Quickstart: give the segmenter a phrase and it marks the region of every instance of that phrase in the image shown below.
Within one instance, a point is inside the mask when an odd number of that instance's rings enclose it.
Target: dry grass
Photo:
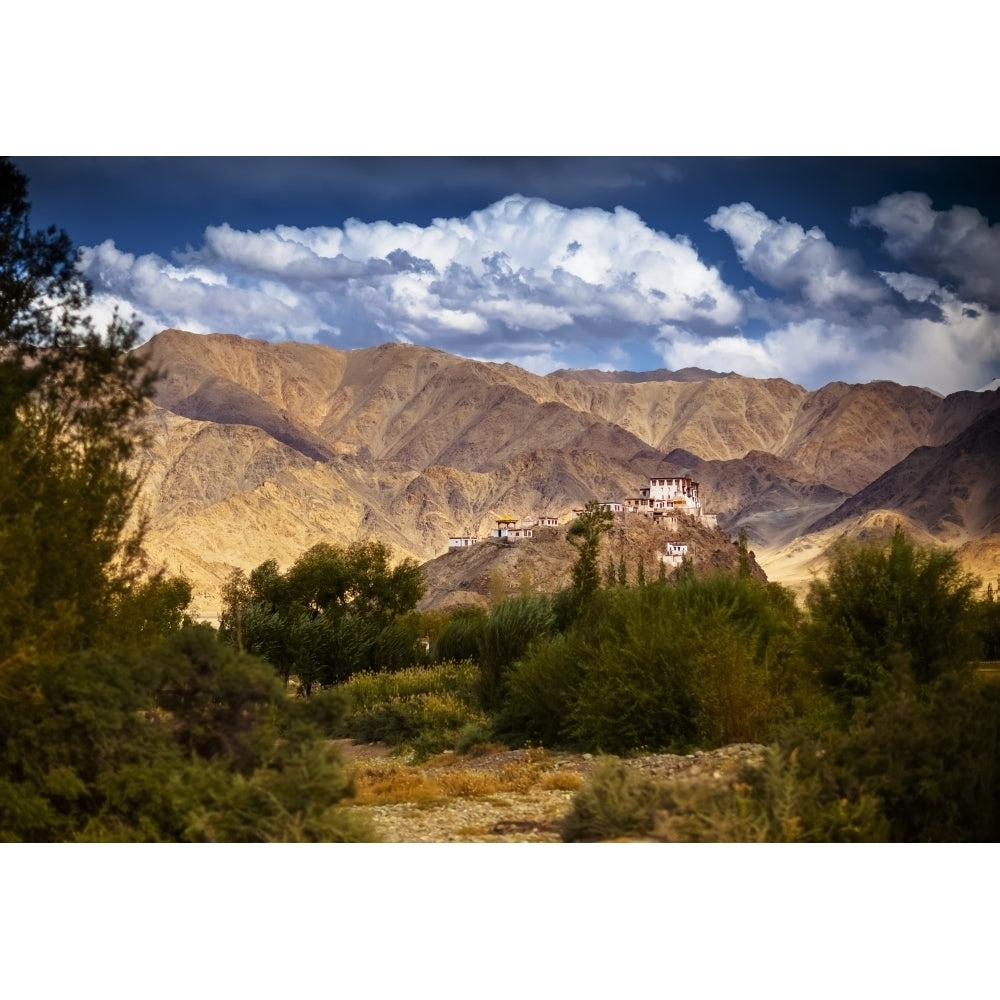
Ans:
[[[362,805],[406,803],[431,806],[456,798],[489,798],[507,793],[524,794],[534,789],[572,791],[580,787],[583,778],[573,773],[552,771],[550,758],[543,749],[530,749],[516,760],[504,763],[497,767],[469,766],[476,760],[481,762],[484,758],[464,758],[451,753],[441,754],[418,766],[392,760],[374,761],[357,764],[355,772],[355,803]]]
[[[583,776],[573,772],[551,772],[540,775],[539,786],[546,790],[575,791],[583,785],[584,781]]]

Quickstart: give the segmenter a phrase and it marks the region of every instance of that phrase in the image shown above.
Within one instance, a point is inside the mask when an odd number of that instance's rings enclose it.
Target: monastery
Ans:
[[[703,525],[717,527],[717,515],[704,513],[700,499],[699,483],[686,476],[651,478],[648,486],[638,488],[635,495],[620,501],[608,501],[601,504],[618,516],[639,514],[649,517],[667,529],[677,529],[680,525],[680,515],[699,518]],[[533,528],[540,526],[558,526],[559,518],[546,516],[522,521],[504,514],[496,519],[496,527],[488,537],[515,540],[533,538]],[[677,566],[687,553],[687,545],[679,542],[668,542],[662,560]],[[448,551],[475,545],[481,541],[479,536],[468,534],[448,537]],[[574,514],[580,514],[583,510],[575,510]]]

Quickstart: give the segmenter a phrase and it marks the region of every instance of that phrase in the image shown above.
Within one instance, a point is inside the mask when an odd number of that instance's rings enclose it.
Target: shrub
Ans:
[[[20,664],[9,677],[10,697],[0,698],[0,729],[6,737],[0,747],[0,840],[199,840],[371,839],[370,831],[345,816],[338,804],[352,792],[349,773],[317,722],[331,723],[341,707],[325,701],[315,708],[303,701],[288,698],[270,666],[218,642],[208,626],[189,626],[141,650],[93,651]]]
[[[743,767],[737,783],[693,783],[674,787],[668,806],[655,813],[650,835],[655,840],[674,842],[752,843],[774,842],[874,842],[888,839],[889,827],[876,796],[861,791],[850,797],[825,793],[816,771],[803,769],[799,762],[800,750],[784,753],[773,745],[767,750],[762,764]]]
[[[562,839],[567,842],[582,841],[603,841],[629,837],[638,838],[647,836],[652,831],[655,813],[669,804],[671,800],[669,790],[663,785],[630,770],[616,757],[604,759],[573,799],[571,809],[563,820]]]
[[[480,670],[478,693],[483,707],[489,710],[497,708],[501,703],[508,671],[533,640],[552,633],[555,623],[550,600],[543,596],[512,598],[498,605],[484,622],[479,635],[478,659]]]
[[[563,839],[569,841],[632,838],[678,842],[867,842],[887,839],[888,827],[876,797],[864,791],[852,797],[824,795],[818,773],[800,768],[797,751],[787,754],[772,746],[761,764],[745,766],[736,782],[659,782],[629,769],[614,757],[602,763],[575,797],[563,826]]]
[[[509,727],[523,726],[529,735],[548,744],[560,739],[602,752],[623,753],[640,746],[682,750],[696,743],[761,741],[794,709],[803,682],[794,653],[794,630],[799,618],[792,597],[782,588],[722,577],[701,580],[688,578],[675,586],[656,582],[642,588],[603,590],[591,598],[588,614],[576,621],[564,635],[537,642],[520,660],[508,678],[504,722]]]
[[[1000,686],[992,681],[979,681],[965,672],[948,673],[926,686],[915,682],[905,661],[899,662],[890,676],[876,685],[870,696],[857,702],[847,730],[829,729],[815,736],[790,733],[783,744],[815,748],[811,754],[802,753],[801,762],[817,771],[826,795],[851,798],[860,791],[878,798],[890,827],[889,837],[895,841],[953,842],[960,841],[994,841],[1000,838]]]
[[[475,660],[478,656],[481,632],[487,617],[486,611],[474,606],[457,608],[438,636],[432,650],[432,658],[436,661],[448,661]]]
[[[803,645],[807,658],[818,671],[822,681],[845,706],[853,697],[870,693],[877,682],[888,676],[894,662],[906,661],[916,682],[925,684],[950,669],[968,664],[975,654],[975,634],[972,599],[977,581],[961,573],[955,554],[944,549],[915,549],[898,526],[888,548],[876,543],[859,546],[842,539],[834,546],[827,580],[812,582],[807,598],[809,614],[803,633]]]
[[[475,706],[473,690],[477,677],[476,667],[467,661],[426,667],[414,667],[395,673],[367,673],[355,675],[337,689],[350,699],[351,709],[341,728],[343,735],[368,742],[381,741],[394,746],[410,748],[421,759],[455,746],[461,732],[470,726],[487,726],[487,719]]]
[[[424,667],[411,667],[393,672],[363,672],[354,675],[334,689],[348,696],[352,711],[370,707],[393,698],[404,698],[425,693],[454,694],[471,703],[478,672],[476,665],[468,660],[458,662],[446,662]]]
[[[506,694],[497,723],[497,728],[514,742],[530,739],[549,747],[566,738],[565,725],[583,675],[583,643],[576,631],[567,634],[559,633],[545,641],[537,643],[511,670],[507,677]]]

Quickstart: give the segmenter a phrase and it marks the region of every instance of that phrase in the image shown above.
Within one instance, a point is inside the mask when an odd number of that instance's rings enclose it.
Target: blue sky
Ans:
[[[514,363],[539,373],[572,366],[640,370],[695,366],[759,377],[784,377],[812,389],[835,379],[856,383],[884,378],[946,392],[981,386],[1000,374],[1000,192],[996,159],[957,158],[629,157],[14,157],[29,178],[34,227],[56,223],[81,247],[81,267],[94,285],[98,319],[116,305],[139,316],[147,337],[166,327],[316,342],[347,350],[393,340],[429,345],[468,357]]]

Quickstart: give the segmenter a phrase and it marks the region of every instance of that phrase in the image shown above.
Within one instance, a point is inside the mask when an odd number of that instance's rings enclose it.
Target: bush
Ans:
[[[0,727],[6,738],[0,746],[0,839],[37,841],[102,840],[167,841],[201,839],[261,841],[291,839],[371,839],[371,832],[337,808],[351,790],[350,774],[313,717],[322,713],[330,724],[340,707],[326,701],[315,707],[289,698],[268,665],[219,643],[208,626],[189,626],[142,650],[92,651],[22,663],[8,677],[8,697],[0,698]]]
[[[505,720],[547,743],[563,740],[597,751],[623,753],[639,747],[684,750],[692,745],[763,740],[796,707],[803,683],[794,653],[794,630],[799,617],[790,594],[779,587],[759,585],[751,581],[719,577],[702,580],[690,578],[675,586],[658,582],[642,588],[603,590],[591,598],[588,614],[574,623],[565,635],[535,643],[516,665],[508,679]]]
[[[456,609],[440,633],[432,650],[433,661],[449,661],[474,660],[478,657],[481,635],[487,616],[486,611],[474,606],[470,606]]]
[[[667,806],[656,813],[650,835],[652,839],[670,842],[754,843],[831,842],[874,842],[888,839],[889,827],[876,797],[862,790],[851,797],[827,794],[815,770],[802,768],[798,749],[786,754],[773,745],[767,751],[762,764],[743,767],[737,783],[702,783],[676,787]]]
[[[888,548],[876,543],[859,546],[842,539],[834,548],[827,580],[812,582],[807,598],[809,614],[803,633],[803,648],[810,663],[817,669],[821,680],[844,706],[857,696],[869,694],[877,682],[888,677],[894,663],[906,661],[916,682],[924,684],[953,668],[967,665],[976,655],[976,641],[972,599],[977,581],[961,573],[955,554],[947,550],[915,549],[898,527]]]
[[[888,825],[874,796],[863,791],[852,798],[825,795],[817,773],[800,768],[797,751],[787,754],[772,746],[761,764],[744,766],[736,782],[660,782],[630,770],[614,757],[603,763],[574,798],[562,829],[564,841],[619,839],[623,837],[674,842],[867,842],[887,839]]]
[[[545,746],[553,746],[566,739],[566,721],[582,680],[585,645],[577,631],[566,634],[559,633],[538,644],[512,668],[507,677],[506,694],[497,723],[498,729],[510,738],[510,742],[535,741]]]
[[[349,697],[351,709],[340,730],[346,736],[368,742],[379,741],[413,750],[419,760],[455,746],[468,726],[487,727],[487,719],[476,707],[476,698],[473,691],[477,678],[476,666],[467,661],[462,663],[450,663],[421,668],[415,667],[395,673],[368,673],[356,675],[336,689]]]
[[[478,659],[480,670],[478,692],[481,703],[488,711],[500,705],[504,692],[507,673],[533,640],[552,633],[555,623],[550,600],[543,596],[513,598],[499,604],[484,622],[479,635]]]
[[[1000,840],[1000,686],[992,681],[979,681],[966,672],[946,674],[928,685],[916,684],[905,662],[900,662],[890,676],[877,684],[870,696],[857,702],[847,730],[829,729],[817,735],[789,734],[782,742],[787,747],[802,745],[801,763],[815,771],[828,797],[854,797],[862,792],[877,798],[889,823],[889,838],[895,841],[952,842],[980,842]]]
[[[612,757],[602,761],[594,772],[573,799],[571,809],[563,820],[562,839],[567,842],[582,841],[605,841],[628,837],[637,838],[648,836],[653,827],[656,811],[669,805],[671,799],[669,791],[665,786],[626,768],[619,759]]]

